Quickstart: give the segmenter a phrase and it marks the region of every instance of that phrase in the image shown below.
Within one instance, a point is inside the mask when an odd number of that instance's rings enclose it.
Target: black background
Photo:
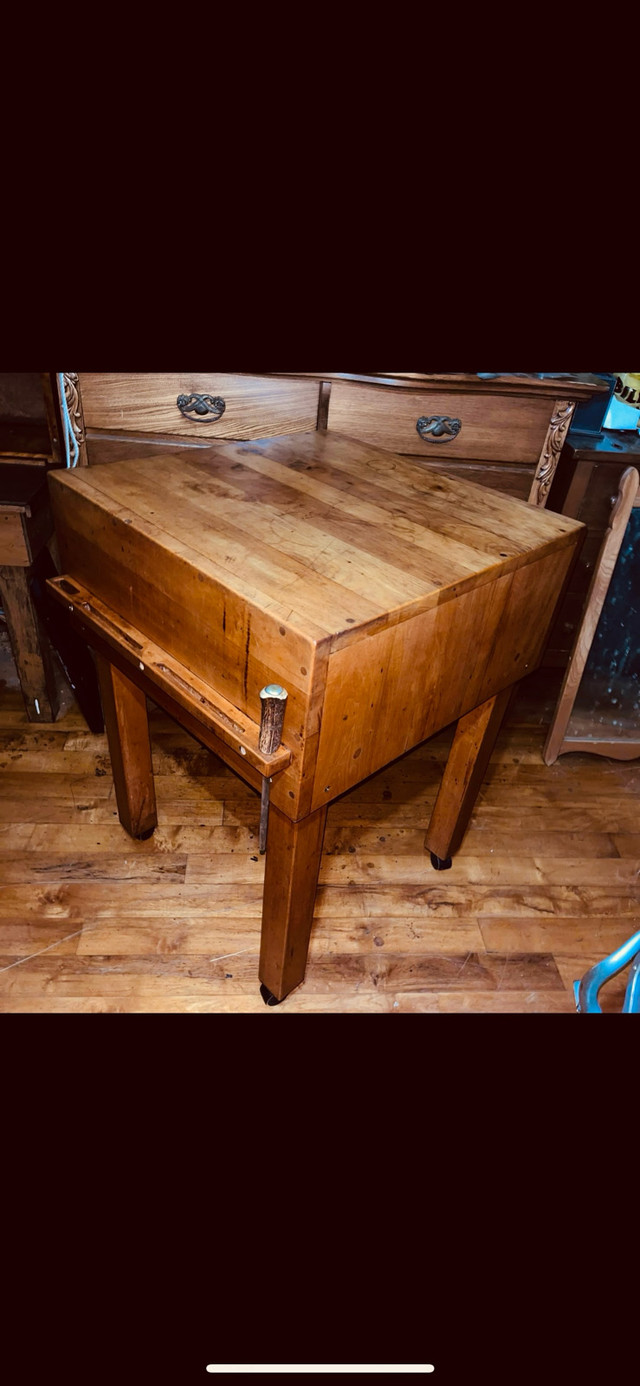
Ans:
[[[175,1386],[209,1381],[208,1362],[433,1362],[433,1383],[621,1380],[634,1348],[628,1330],[635,1281],[623,1250],[630,1213],[630,1077],[616,1023],[555,1017],[339,1017],[284,1017],[252,1017],[4,1017],[3,1031],[16,1057],[5,1084],[4,1362],[12,1384],[58,1378],[69,1384],[133,1381]]]

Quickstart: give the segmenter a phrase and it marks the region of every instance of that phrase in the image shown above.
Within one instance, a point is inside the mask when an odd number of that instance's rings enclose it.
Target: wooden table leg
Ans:
[[[157,817],[147,707],[145,694],[127,677],[100,655],[95,654],[120,821],[133,838],[148,838],[157,825]]]
[[[282,1000],[304,980],[327,814],[326,806],[298,823],[293,823],[271,805],[270,812],[263,905],[261,949],[259,973],[263,997],[267,1004],[274,1004]]]
[[[31,571],[28,567],[2,566],[0,570],[0,599],[6,619],[12,650],[29,720],[40,722],[54,722],[60,709],[54,655],[46,635],[41,627],[31,596],[29,584]]]
[[[514,690],[510,687],[460,719],[425,840],[425,850],[431,851],[436,869],[447,869],[465,834],[509,702]]]
[[[92,733],[101,734],[105,730],[95,665],[88,645],[75,630],[68,613],[52,597],[47,587],[47,579],[58,577],[58,572],[48,548],[44,547],[33,566],[30,590],[33,604],[50,644],[57,655],[62,670]]]

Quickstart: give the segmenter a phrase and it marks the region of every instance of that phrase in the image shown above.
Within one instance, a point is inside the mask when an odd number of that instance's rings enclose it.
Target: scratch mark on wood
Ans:
[[[247,625],[247,634],[245,650],[245,659],[243,681],[244,697],[246,702],[248,695],[248,669],[251,634],[251,618],[248,616]]]

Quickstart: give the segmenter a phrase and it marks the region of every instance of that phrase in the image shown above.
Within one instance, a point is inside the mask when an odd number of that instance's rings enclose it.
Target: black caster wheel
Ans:
[[[153,835],[155,831],[155,828],[150,828],[148,831],[142,834],[138,835],[136,840],[143,841],[149,840]]]
[[[261,984],[260,989],[260,994],[266,1006],[273,1007],[280,1005],[281,1003],[269,990],[264,984]]]
[[[451,869],[452,865],[452,858],[441,859],[435,854],[431,852],[431,861],[433,868],[437,871],[443,871]]]

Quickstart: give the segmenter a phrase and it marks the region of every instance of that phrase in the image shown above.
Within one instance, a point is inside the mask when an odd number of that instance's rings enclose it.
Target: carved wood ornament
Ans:
[[[64,390],[66,403],[75,441],[78,448],[78,456],[77,465],[87,465],[86,446],[86,433],[79,386],[79,373],[63,373]]]
[[[541,507],[546,505],[549,494],[559,461],[572,421],[577,402],[560,400],[556,402],[549,429],[529,499],[530,503]]]

